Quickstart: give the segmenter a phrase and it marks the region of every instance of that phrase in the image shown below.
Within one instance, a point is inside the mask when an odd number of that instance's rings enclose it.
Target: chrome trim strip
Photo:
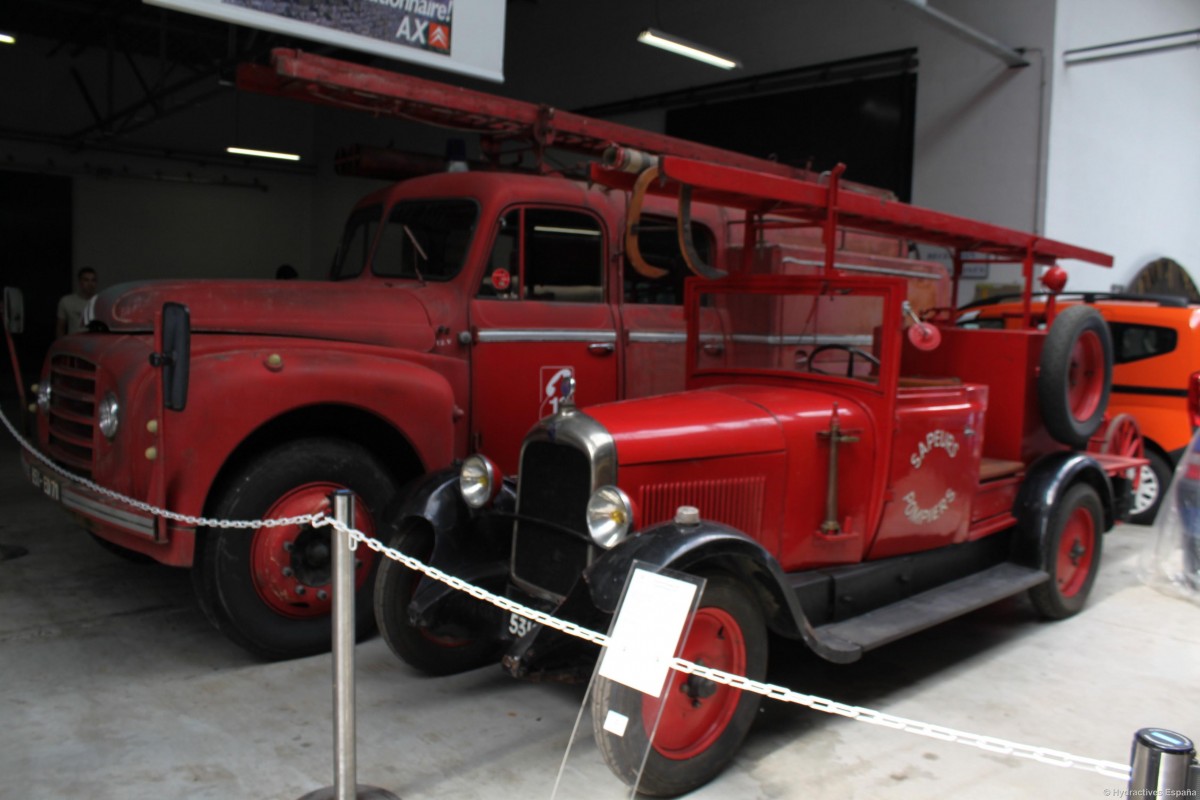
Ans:
[[[153,517],[141,515],[131,511],[124,511],[110,506],[67,485],[61,485],[61,503],[67,508],[87,515],[132,533],[155,539],[155,521]]]
[[[476,338],[478,342],[585,342],[594,343],[617,342],[617,335],[614,330],[592,330],[564,329],[560,330],[546,329],[491,329],[477,331]]]
[[[895,267],[882,267],[841,263],[835,263],[834,268],[849,272],[857,272],[895,276],[912,279],[919,279],[938,280],[939,276],[935,273],[912,269],[913,270]],[[795,264],[804,266],[823,267],[825,262],[814,260],[785,257],[781,260],[786,264]]]
[[[628,337],[630,342],[657,343],[686,343],[687,339],[687,332],[647,331],[630,331]]]

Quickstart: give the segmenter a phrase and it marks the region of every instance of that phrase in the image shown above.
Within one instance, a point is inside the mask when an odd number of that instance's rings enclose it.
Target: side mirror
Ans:
[[[151,353],[150,364],[163,370],[162,381],[163,404],[166,409],[182,412],[186,407],[190,361],[190,313],[186,305],[170,302],[164,304],[162,311],[161,353]]]
[[[20,289],[15,287],[4,287],[3,300],[3,313],[4,327],[9,333],[16,334],[22,333],[24,328],[24,318],[23,295]]]

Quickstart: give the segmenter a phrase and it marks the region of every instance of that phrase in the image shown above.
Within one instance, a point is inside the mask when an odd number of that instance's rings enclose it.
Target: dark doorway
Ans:
[[[831,169],[839,162],[847,164],[846,179],[892,190],[900,200],[909,201],[911,192],[916,84],[916,73],[905,73],[676,109],[666,113],[667,134],[761,157],[773,158],[794,166],[807,166],[819,172]]]
[[[67,177],[0,171],[0,241],[4,242],[6,250],[2,282],[4,286],[14,286],[22,290],[25,313],[25,330],[14,337],[23,383],[27,391],[31,383],[36,381],[46,352],[54,338],[57,303],[61,296],[73,291],[72,236],[72,180]],[[11,398],[17,395],[12,375],[11,359],[5,346],[0,381],[0,398]]]

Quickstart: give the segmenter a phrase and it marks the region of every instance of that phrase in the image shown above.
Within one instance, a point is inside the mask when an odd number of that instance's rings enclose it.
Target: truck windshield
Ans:
[[[478,207],[474,201],[464,199],[405,201],[393,207],[381,232],[372,260],[372,273],[385,277],[410,278],[422,281],[445,281],[454,277],[461,269],[477,223]]]
[[[697,370],[753,370],[839,377],[876,384],[881,366],[877,329],[884,318],[885,298],[875,293],[815,282],[810,285],[796,284],[774,287],[773,291],[717,291],[711,295],[702,289],[699,293],[703,308],[695,362]]]
[[[358,276],[363,271],[382,216],[382,206],[374,205],[356,209],[351,215],[347,223],[333,263],[330,275],[332,280],[344,280]]]

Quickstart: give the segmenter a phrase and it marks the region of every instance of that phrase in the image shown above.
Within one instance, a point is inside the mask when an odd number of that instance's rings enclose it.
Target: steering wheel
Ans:
[[[880,366],[880,360],[870,353],[860,348],[841,344],[827,344],[816,347],[808,356],[808,367],[810,372],[825,375],[831,374],[817,368],[816,357],[824,351],[835,350],[846,352],[849,356],[847,364],[846,377],[851,379],[854,375],[854,364],[856,356],[864,359],[876,367]]]

